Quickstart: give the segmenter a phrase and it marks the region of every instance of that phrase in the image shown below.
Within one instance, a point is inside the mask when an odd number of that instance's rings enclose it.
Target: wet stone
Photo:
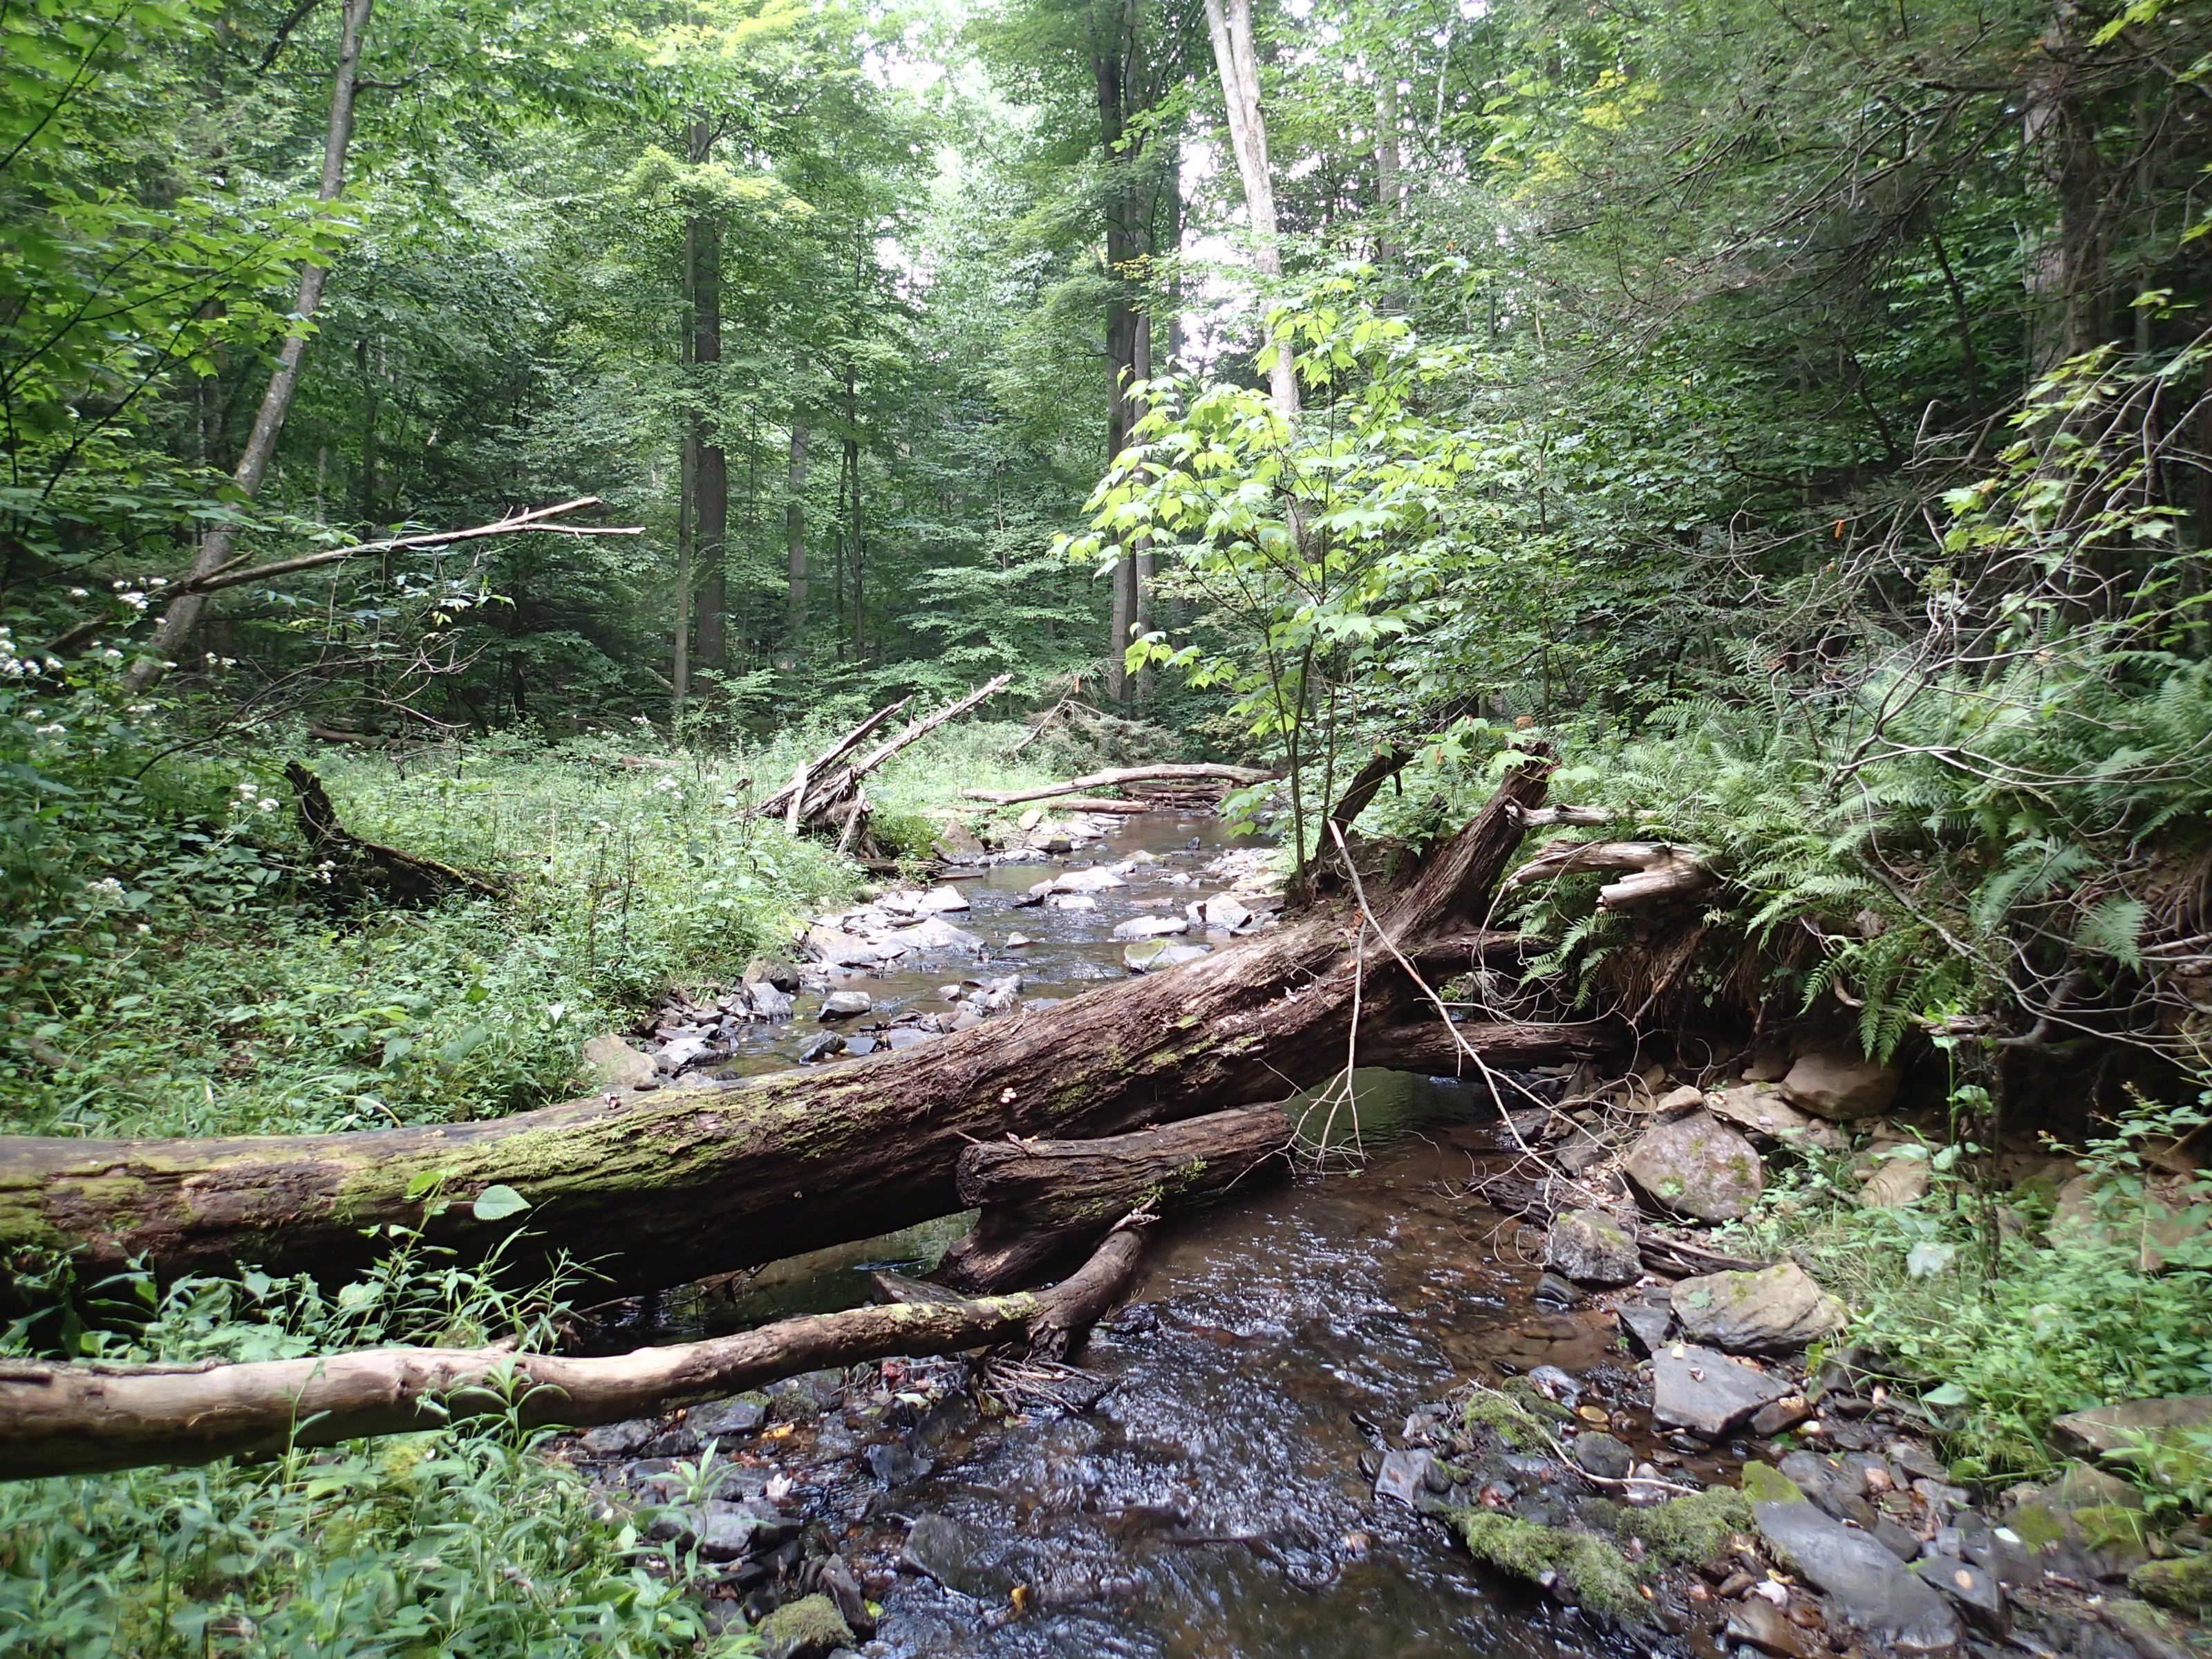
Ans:
[[[831,992],[824,1000],[819,1012],[819,1018],[825,1020],[852,1018],[872,1012],[872,1000],[866,993],[848,990]]]
[[[1629,1284],[1640,1275],[1643,1267],[1635,1241],[1620,1222],[1605,1212],[1589,1209],[1564,1210],[1553,1221],[1546,1238],[1545,1265],[1569,1279],[1583,1284],[1608,1286]]]
[[[1608,1433],[1589,1431],[1577,1435],[1569,1449],[1577,1465],[1584,1471],[1602,1479],[1617,1480],[1627,1479],[1634,1466],[1634,1455],[1626,1444]]]
[[[934,1514],[923,1516],[914,1522],[900,1557],[900,1565],[929,1577],[951,1589],[981,1598],[991,1595],[995,1577],[983,1560],[984,1540],[970,1528],[948,1515]]]
[[[642,1453],[650,1442],[660,1435],[662,1425],[656,1419],[641,1419],[597,1426],[586,1431],[580,1438],[580,1448],[587,1456],[610,1459],[633,1458]]]
[[[1799,1630],[1782,1610],[1761,1595],[1753,1595],[1730,1606],[1724,1631],[1731,1640],[1744,1643],[1781,1659],[1808,1659],[1814,1650],[1804,1633]]]
[[[1377,1500],[1390,1499],[1410,1507],[1413,1506],[1424,1486],[1425,1478],[1434,1462],[1433,1455],[1425,1449],[1395,1449],[1385,1454],[1375,1480],[1374,1494]]]
[[[1546,1271],[1540,1274],[1534,1292],[1534,1300],[1539,1307],[1557,1310],[1571,1309],[1578,1306],[1586,1299],[1583,1292],[1572,1283],[1555,1273]]]
[[[2001,1635],[2010,1626],[2006,1596],[1999,1583],[1983,1569],[1954,1556],[1929,1558],[1916,1569],[1922,1579],[1943,1593],[1972,1623],[1986,1631]]]
[[[818,1593],[799,1599],[773,1611],[758,1626],[756,1634],[762,1659],[824,1659],[854,1639],[854,1633],[830,1595]]]
[[[1658,1352],[1672,1327],[1673,1316],[1666,1290],[1656,1290],[1646,1292],[1643,1298],[1626,1303],[1616,1310],[1618,1320],[1632,1343],[1648,1354]]]
[[[902,1440],[871,1445],[862,1456],[872,1474],[886,1486],[894,1488],[908,1485],[927,1474],[934,1467],[933,1460],[915,1450],[912,1446]]]
[[[1865,1532],[1848,1528],[1804,1500],[1784,1498],[1754,1502],[1755,1525],[1770,1547],[1802,1576],[1830,1596],[1850,1622],[1902,1653],[1929,1653],[1954,1645],[1961,1636],[1959,1619],[1948,1601]]]
[[[1717,1351],[1676,1342],[1663,1346],[1654,1359],[1653,1417],[1656,1423],[1687,1429],[1710,1441],[1723,1439],[1765,1405],[1791,1391],[1786,1380],[1753,1370]]]
[[[691,1409],[686,1424],[703,1440],[747,1436],[757,1431],[766,1420],[768,1403],[763,1395],[748,1394]]]

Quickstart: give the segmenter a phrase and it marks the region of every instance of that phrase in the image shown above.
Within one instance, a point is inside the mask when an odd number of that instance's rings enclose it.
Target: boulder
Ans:
[[[629,1088],[657,1075],[653,1058],[638,1049],[617,1035],[607,1034],[588,1039],[581,1050],[583,1065],[599,1090]]]
[[[1187,908],[1187,915],[1194,924],[1217,930],[1232,932],[1249,927],[1254,919],[1253,913],[1237,899],[1227,895],[1218,895],[1211,898],[1194,902]]]
[[[946,823],[933,840],[932,851],[943,862],[963,865],[981,862],[988,856],[985,848],[963,823],[955,819]]]
[[[1125,881],[1108,867],[1094,866],[1082,869],[1066,872],[1049,883],[1050,890],[1062,894],[1091,894],[1126,885]]]
[[[1789,1102],[1806,1112],[1834,1121],[1847,1121],[1879,1115],[1887,1109],[1896,1097],[1899,1081],[1899,1072],[1846,1048],[1816,1049],[1800,1054],[1781,1082],[1781,1091]]]
[[[1137,940],[1180,935],[1188,932],[1188,923],[1182,919],[1170,916],[1139,915],[1119,923],[1112,931],[1112,938],[1118,940]]]
[[[1648,1198],[1666,1209],[1701,1220],[1719,1221],[1738,1218],[1747,1212],[1763,1188],[1764,1170],[1758,1155],[1743,1136],[1704,1110],[1652,1127],[1637,1142],[1623,1162],[1623,1170]]]
[[[1847,1527],[1814,1507],[1781,1475],[1769,1470],[1759,1481],[1753,1506],[1754,1522],[1769,1547],[1805,1579],[1832,1598],[1837,1608],[1851,1624],[1902,1653],[1931,1653],[1956,1645],[1963,1635],[1958,1616],[1946,1598],[1917,1577],[1869,1534]]]
[[[1667,1337],[1672,1325],[1671,1291],[1662,1286],[1647,1290],[1641,1298],[1625,1303],[1616,1310],[1620,1323],[1635,1346],[1646,1353],[1656,1353]]]
[[[902,952],[902,945],[884,943],[845,933],[842,929],[818,923],[809,928],[805,943],[816,961],[835,967],[871,967],[895,958]]]
[[[1626,1444],[1610,1434],[1598,1431],[1586,1431],[1577,1435],[1568,1449],[1573,1462],[1585,1472],[1605,1480],[1620,1480],[1626,1479],[1632,1471],[1635,1461],[1633,1452]]]
[[[1630,1283],[1641,1275],[1642,1263],[1635,1240],[1616,1218],[1601,1210],[1580,1209],[1562,1211],[1552,1224],[1546,1240],[1545,1265],[1577,1283],[1613,1287]]]
[[[849,990],[831,992],[825,997],[819,1011],[819,1018],[825,1020],[853,1018],[871,1012],[872,1006],[872,998],[866,993]]]
[[[1096,911],[1098,907],[1096,897],[1087,893],[1052,893],[1048,895],[1044,902],[1048,907],[1065,911]]]
[[[1682,1279],[1674,1287],[1671,1306],[1684,1338],[1735,1353],[1790,1353],[1840,1330],[1846,1322],[1845,1309],[1793,1261],[1754,1272],[1727,1272]]]
[[[1930,1186],[1931,1168],[1923,1150],[1900,1151],[1881,1159],[1862,1187],[1858,1202],[1862,1208],[1906,1208],[1925,1196]]]
[[[745,988],[744,992],[749,1012],[752,1018],[767,1020],[784,1019],[791,1017],[793,1011],[793,998],[772,984],[763,981]]]
[[[959,887],[946,883],[921,894],[916,907],[921,914],[933,915],[964,911],[970,908],[969,902]]]
[[[899,952],[951,949],[979,949],[983,942],[979,937],[951,925],[939,916],[932,914],[914,925],[893,930],[880,936],[880,944],[896,947]]]
[[[2212,1427],[2212,1394],[2123,1401],[2057,1418],[2051,1425],[2051,1438],[2058,1448],[2078,1456],[2093,1457],[2132,1450],[2142,1438],[2155,1442],[2179,1431]]]
[[[757,1431],[765,1422],[769,1403],[763,1395],[750,1393],[690,1409],[685,1423],[702,1441],[739,1438]]]
[[[1653,1419],[1660,1424],[1685,1429],[1711,1442],[1723,1439],[1765,1405],[1792,1392],[1787,1380],[1754,1370],[1716,1350],[1674,1342],[1661,1348],[1653,1359]]]
[[[1844,1143],[1836,1131],[1825,1122],[1798,1111],[1773,1088],[1749,1085],[1715,1091],[1705,1097],[1708,1108],[1717,1116],[1751,1134],[1786,1144],[1809,1144],[1828,1150],[1841,1150]]]
[[[1124,953],[1125,966],[1132,972],[1145,973],[1164,969],[1208,954],[1211,947],[1199,945],[1170,945],[1158,939],[1146,939],[1126,946]]]
[[[771,1612],[757,1628],[755,1637],[762,1659],[828,1659],[830,1653],[855,1641],[855,1634],[830,1596],[817,1593],[788,1602]]]
[[[765,983],[788,994],[797,993],[801,988],[801,975],[796,964],[756,955],[748,962],[739,982],[747,988]]]
[[[1780,1659],[1810,1659],[1815,1650],[1808,1633],[1799,1629],[1783,1610],[1761,1595],[1751,1595],[1729,1605],[1724,1632],[1731,1641],[1743,1643]]]

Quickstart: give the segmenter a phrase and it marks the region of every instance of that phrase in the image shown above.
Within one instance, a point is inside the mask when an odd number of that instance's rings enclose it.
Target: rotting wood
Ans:
[[[1031,1282],[1091,1245],[1117,1218],[1139,1207],[1166,1212],[1212,1199],[1239,1185],[1258,1186],[1270,1174],[1285,1170],[1294,1129],[1279,1107],[1266,1106],[1212,1114],[1120,1136],[1094,1139],[980,1142],[962,1152],[956,1174],[961,1203],[981,1211],[975,1224],[948,1249],[935,1275],[944,1284],[973,1294],[995,1291]]]
[[[1051,1290],[974,1299],[875,1306],[796,1317],[730,1336],[603,1357],[580,1358],[484,1349],[386,1348],[270,1362],[140,1366],[0,1358],[0,1479],[22,1480],[161,1464],[189,1464],[433,1428],[453,1418],[514,1412],[522,1426],[582,1426],[617,1421],[708,1401],[809,1370],[893,1357],[921,1357],[1019,1340],[1046,1358],[1060,1358],[1126,1287],[1142,1255],[1142,1224],[1114,1230],[1079,1270]]]
[[[1600,889],[1598,908],[1612,910],[1627,909],[1668,897],[1694,893],[1715,884],[1715,877],[1694,849],[1665,842],[1582,842],[1562,839],[1550,843],[1506,877],[1504,890],[1583,872],[1620,872],[1624,878]]]
[[[810,780],[817,777],[857,747],[877,728],[906,708],[912,700],[908,696],[874,711],[817,756],[800,764],[787,784],[755,805],[751,811],[758,817],[784,817],[794,803],[802,800]]]
[[[1208,781],[1245,787],[1270,781],[1279,775],[1267,770],[1210,763],[1151,765],[1107,769],[1057,783],[1016,791],[963,790],[963,798],[1006,805],[1080,793],[1085,791],[1151,781],[1169,782]]]
[[[963,1146],[1009,1134],[1088,1139],[1285,1096],[1339,1073],[1352,1052],[1367,1063],[1395,1064],[1434,1023],[1424,996],[1376,935],[1385,930],[1424,975],[1511,955],[1512,940],[1473,927],[1522,836],[1510,810],[1540,801],[1545,775],[1533,767],[1510,775],[1476,819],[1431,853],[1400,891],[1376,896],[1382,930],[1325,912],[1284,923],[1176,968],[1116,983],[1051,1007],[1010,1013],[902,1051],[769,1074],[728,1085],[586,1099],[492,1121],[325,1135],[210,1140],[0,1138],[0,1263],[25,1245],[77,1251],[87,1273],[119,1270],[138,1258],[163,1279],[246,1263],[337,1279],[373,1261],[385,1226],[420,1229],[426,1243],[478,1261],[507,1243],[503,1261],[517,1279],[540,1279],[563,1253],[593,1265],[611,1297],[666,1286],[918,1223],[959,1209],[954,1171]],[[1504,1027],[1507,1066],[1572,1058],[1594,1042],[1589,1027]],[[471,1201],[493,1184],[511,1187],[532,1206],[524,1221],[477,1219]],[[1350,1041],[1354,982],[1362,983],[1364,1018],[1356,1051]],[[1478,1054],[1492,1051],[1486,1028],[1458,1028]],[[422,1182],[435,1179],[445,1205],[427,1215]]]
[[[810,827],[842,830],[841,846],[849,842],[853,819],[845,808],[860,797],[860,782],[868,774],[926,735],[973,709],[1011,684],[1012,675],[1001,675],[927,715],[916,719],[857,760],[841,763],[873,731],[912,700],[906,699],[876,712],[818,757],[801,767],[786,786],[753,809],[762,816],[782,816],[793,834]]]
[[[295,811],[301,832],[333,887],[403,904],[433,903],[459,891],[495,898],[506,896],[496,879],[362,838],[343,826],[320,780],[297,761],[288,762],[285,774],[294,791]]]

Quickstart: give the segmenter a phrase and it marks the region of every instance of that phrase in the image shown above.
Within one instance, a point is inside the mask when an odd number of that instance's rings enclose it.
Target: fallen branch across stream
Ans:
[[[1279,775],[1265,770],[1218,763],[1204,763],[1146,765],[1103,770],[1059,783],[1013,791],[963,790],[963,798],[1005,805],[1079,793],[1088,790],[1146,782],[1210,781],[1246,786],[1268,781]]]
[[[1047,1358],[1060,1358],[1125,1289],[1142,1255],[1142,1224],[1113,1231],[1079,1270],[1048,1291],[865,1308],[787,1319],[738,1334],[606,1357],[574,1358],[483,1349],[386,1348],[280,1361],[179,1365],[128,1365],[0,1359],[0,1479],[21,1480],[161,1464],[191,1464],[236,1455],[269,1455],[372,1436],[423,1431],[457,1418],[513,1413],[524,1426],[589,1426],[722,1397],[805,1371],[887,1358],[935,1355],[1018,1340]]]

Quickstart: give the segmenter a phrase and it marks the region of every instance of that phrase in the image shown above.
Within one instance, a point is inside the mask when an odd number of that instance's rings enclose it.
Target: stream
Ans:
[[[1476,1568],[1436,1522],[1372,1493],[1379,1450],[1415,1409],[1466,1378],[1554,1365],[1576,1375],[1613,1363],[1613,1316],[1537,1310],[1534,1239],[1457,1191],[1490,1144],[1488,1100],[1449,1080],[1367,1071],[1355,1090],[1364,1166],[1263,1187],[1158,1229],[1139,1283],[1080,1357],[1104,1392],[1087,1411],[978,1412],[960,1361],[918,1364],[910,1396],[886,1396],[872,1367],[784,1384],[778,1423],[737,1460],[744,1487],[769,1476],[793,1482],[784,1500],[883,1608],[866,1655],[899,1659],[1110,1655],[1181,1659],[1401,1659],[1479,1651],[1517,1656],[1605,1650],[1589,1626]],[[1229,843],[1209,818],[1133,817],[1053,864],[1002,863],[959,884],[972,908],[946,919],[986,941],[980,966],[970,951],[837,981],[875,1000],[859,1028],[907,1012],[948,1010],[939,991],[965,975],[1024,975],[1024,998],[1069,996],[1126,974],[1114,925],[1223,890],[1196,874]],[[707,1334],[868,1300],[870,1268],[924,1272],[966,1223],[959,1217],[773,1265],[665,1305],[680,1336]],[[1155,856],[1088,911],[1015,907],[1032,884],[1070,866],[1115,863],[1139,852]],[[818,992],[799,997],[799,1018],[747,1031],[732,1071],[787,1066],[818,1032]],[[801,1385],[814,1390],[799,1413],[784,1407]],[[931,1554],[935,1577],[913,1570],[912,1553]]]

